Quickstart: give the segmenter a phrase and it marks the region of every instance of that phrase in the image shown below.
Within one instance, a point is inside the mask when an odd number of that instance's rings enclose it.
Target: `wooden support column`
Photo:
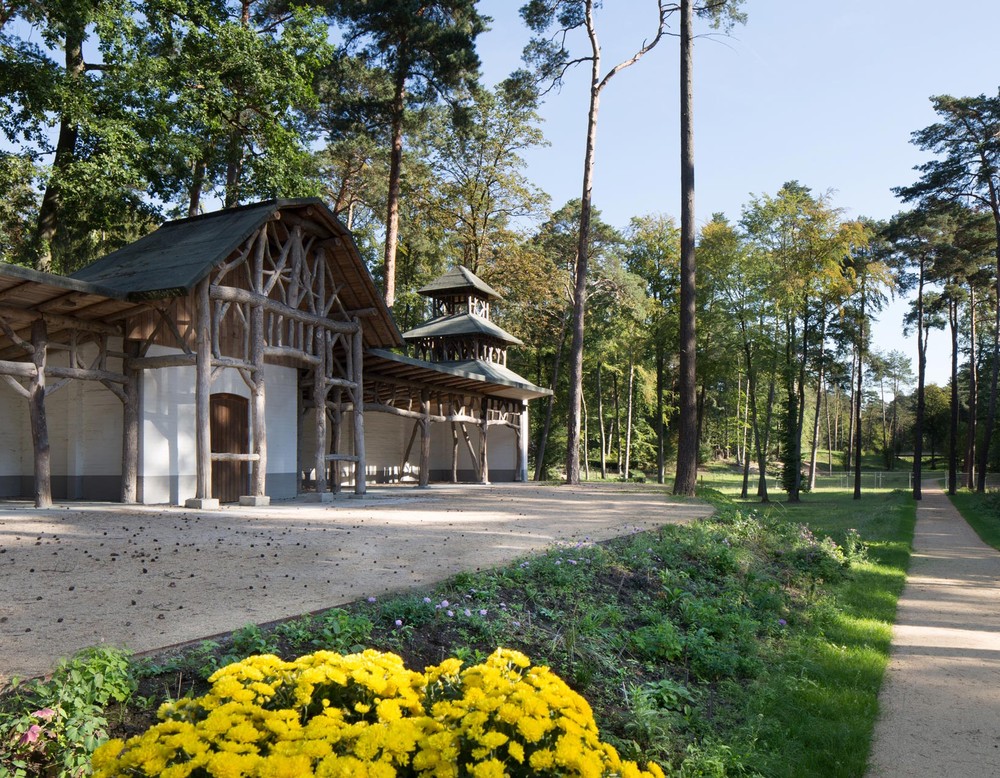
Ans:
[[[214,509],[219,507],[219,501],[211,495],[212,468],[211,453],[210,403],[212,362],[211,343],[212,326],[211,307],[209,295],[210,278],[206,277],[195,288],[196,304],[196,395],[195,399],[196,411],[196,497],[185,501],[186,507],[201,509]]]
[[[481,452],[480,456],[481,474],[481,483],[485,484],[489,484],[488,447],[488,399],[484,398],[482,402],[481,439]]]
[[[458,467],[459,445],[459,440],[457,426],[455,422],[451,422],[452,442],[452,470],[451,483],[458,483]]]
[[[522,482],[527,482],[528,478],[527,468],[528,456],[529,426],[529,406],[527,400],[522,400],[522,406],[520,416],[520,422],[517,437],[517,471],[515,475],[515,480]]]
[[[138,499],[137,489],[139,450],[139,403],[141,371],[134,368],[133,361],[140,354],[140,344],[136,341],[126,340],[123,345],[126,356],[123,362],[123,371],[128,381],[124,384],[121,503],[134,504]]]
[[[421,391],[421,409],[424,417],[419,421],[421,434],[419,486],[424,487],[429,486],[429,473],[431,444],[430,429],[431,425],[430,416],[430,392],[427,388]]]
[[[353,391],[354,401],[354,444],[356,460],[355,465],[355,494],[363,496],[366,492],[366,463],[364,429],[363,341],[363,332],[360,320],[356,316],[353,320],[357,328],[352,338],[352,374],[351,379],[356,383]]]
[[[263,506],[268,505],[270,501],[266,494],[267,450],[265,376],[264,354],[265,348],[264,317],[265,313],[263,305],[258,303],[251,306],[250,313],[250,343],[249,356],[252,367],[251,376],[251,416],[253,443],[253,454],[257,457],[253,464],[252,494],[240,496],[240,505]],[[253,266],[253,280],[254,290],[260,292],[263,288],[263,257],[266,244],[266,230],[262,229],[258,237]]]
[[[315,482],[316,492],[321,500],[328,490],[326,452],[327,422],[326,403],[327,387],[326,380],[327,366],[326,331],[318,327],[314,336],[316,340],[316,353],[319,357],[319,362],[314,369],[314,376],[313,397],[315,413],[316,442],[315,449]]]
[[[48,508],[52,506],[50,449],[45,408],[45,373],[47,357],[47,327],[44,319],[40,318],[33,321],[31,331],[33,353],[34,373],[30,380],[28,401],[34,453],[34,485],[35,507],[40,508]]]
[[[343,398],[343,390],[338,388],[335,392],[334,396],[333,413],[333,425],[331,451],[332,454],[340,454],[342,446]],[[342,489],[341,463],[337,460],[333,460],[333,492],[338,495]]]

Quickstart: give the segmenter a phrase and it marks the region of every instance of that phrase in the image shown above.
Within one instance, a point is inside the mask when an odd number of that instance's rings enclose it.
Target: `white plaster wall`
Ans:
[[[516,464],[516,451],[517,439],[514,429],[502,426],[494,426],[489,428],[488,439],[488,465],[494,480],[511,480]],[[431,471],[439,476],[442,471],[446,471],[448,480],[451,476],[453,441],[451,425],[446,423],[432,424],[431,459]],[[475,477],[469,474],[474,473],[474,464],[460,427],[458,427],[458,467],[460,480]],[[481,429],[480,425],[466,424],[471,443],[478,457],[481,447]]]
[[[0,387],[0,496],[13,496],[19,493],[19,478],[23,470],[23,449],[25,444],[24,429],[28,423],[27,401],[4,383]],[[30,435],[27,443],[30,450]]]
[[[142,415],[139,471],[143,482],[142,502],[179,504],[195,496],[197,467],[196,454],[195,367],[185,366],[144,371],[142,393]],[[268,364],[265,368],[265,406],[268,454],[267,473],[287,475],[285,492],[273,496],[286,497],[294,495],[294,487],[288,492],[287,485],[296,472],[297,428],[297,370]],[[250,398],[250,389],[236,370],[222,370],[212,384],[211,393],[228,393]],[[155,346],[149,350],[149,356],[180,353],[176,350]]]
[[[142,503],[181,503],[186,499],[194,496],[194,481],[196,470],[195,429],[195,368],[191,366],[144,370],[140,392],[141,400],[139,474],[142,485]],[[180,353],[179,350],[153,345],[146,356],[155,356]],[[181,481],[190,481],[182,489]]]
[[[294,497],[298,489],[298,371],[294,368],[265,365],[265,409],[268,453],[267,470],[268,475],[267,492],[269,496],[276,498]]]

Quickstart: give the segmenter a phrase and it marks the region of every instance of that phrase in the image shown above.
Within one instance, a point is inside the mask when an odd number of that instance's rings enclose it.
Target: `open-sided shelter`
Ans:
[[[433,361],[397,354],[404,342],[347,230],[318,199],[271,201],[172,222],[68,278],[0,264],[0,496],[34,496],[37,505],[49,505],[52,496],[213,506],[216,500],[258,503],[307,491],[322,496],[347,484],[363,494],[367,480],[396,480],[411,472],[421,484],[450,469],[436,464],[431,423],[451,422],[452,442],[450,474],[454,480],[470,472],[479,480],[525,477],[527,400],[547,393],[488,359]],[[511,444],[497,434],[498,454],[510,448],[511,472],[489,467],[486,451],[487,432],[496,425],[513,432]],[[471,468],[460,468],[456,442],[461,427]],[[422,439],[417,463],[409,462],[416,435]],[[474,451],[469,424],[475,424],[479,449]],[[366,429],[366,414],[380,417]]]

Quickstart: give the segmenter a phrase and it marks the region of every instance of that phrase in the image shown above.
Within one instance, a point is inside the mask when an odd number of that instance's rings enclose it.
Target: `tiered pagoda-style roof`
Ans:
[[[465,267],[458,266],[417,291],[432,300],[433,319],[403,334],[405,340],[414,345],[417,358],[430,362],[454,362],[477,360],[506,367],[508,345],[523,345],[521,341],[490,321],[490,302],[502,299],[496,291]]]

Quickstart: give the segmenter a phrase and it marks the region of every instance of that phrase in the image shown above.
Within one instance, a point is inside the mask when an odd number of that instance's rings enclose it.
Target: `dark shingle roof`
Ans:
[[[77,281],[88,283],[135,301],[177,296],[188,293],[217,266],[233,256],[251,235],[272,218],[280,219],[283,211],[289,219],[293,213],[307,216],[314,229],[336,240],[322,241],[328,262],[332,263],[339,281],[338,296],[347,312],[367,311],[364,330],[365,344],[370,347],[403,345],[400,333],[357,249],[351,234],[318,197],[286,200],[274,200],[165,223],[154,232],[80,270],[71,277]],[[336,319],[336,309],[330,315]]]
[[[537,386],[513,371],[503,366],[481,360],[470,360],[439,362],[430,362],[380,349],[373,349],[366,352],[365,361],[366,376],[377,375],[388,375],[412,381],[425,382],[438,386],[444,386],[458,390],[472,390],[495,396],[528,400],[551,395],[551,390]]]
[[[498,300],[502,299],[500,294],[472,272],[463,266],[456,267],[419,289],[418,293],[432,298],[458,292],[475,291],[481,296],[490,299]]]
[[[230,255],[284,204],[298,204],[302,201],[270,201],[249,206],[231,209],[165,223],[154,232],[74,273],[72,278],[96,284],[133,295],[162,293],[168,295],[190,290],[216,266]]]
[[[487,336],[511,345],[523,345],[522,341],[486,319],[477,315],[466,313],[461,313],[435,319],[403,333],[403,338],[408,341],[417,340],[430,337],[448,337]]]

